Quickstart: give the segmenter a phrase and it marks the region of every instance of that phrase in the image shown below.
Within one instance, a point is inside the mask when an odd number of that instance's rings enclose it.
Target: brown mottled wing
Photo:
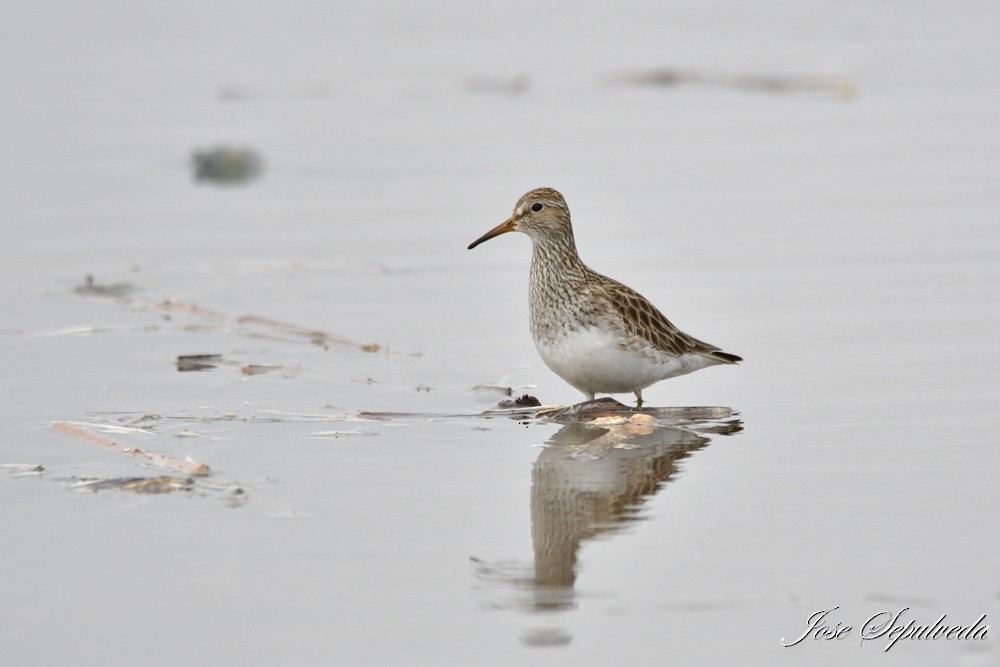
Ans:
[[[641,337],[660,350],[672,355],[679,356],[686,353],[693,353],[711,357],[725,363],[735,363],[743,360],[740,357],[724,352],[719,348],[699,340],[681,331],[644,297],[628,287],[610,279],[600,285],[599,291],[621,314],[625,327],[629,334]]]

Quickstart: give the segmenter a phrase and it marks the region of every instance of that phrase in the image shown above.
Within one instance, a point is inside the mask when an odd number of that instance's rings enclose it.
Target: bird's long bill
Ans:
[[[510,218],[494,228],[473,242],[468,247],[470,250],[482,243],[488,240],[505,233],[516,231],[516,225],[513,218]]]

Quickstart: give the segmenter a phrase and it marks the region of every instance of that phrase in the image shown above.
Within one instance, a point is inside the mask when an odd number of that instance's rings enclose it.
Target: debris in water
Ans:
[[[281,333],[307,339],[312,344],[326,348],[329,343],[334,343],[356,347],[365,352],[377,352],[381,350],[381,346],[376,343],[359,343],[338,335],[333,334],[323,331],[253,315],[246,315],[238,318],[237,323],[244,326],[250,326],[263,327]],[[267,336],[254,332],[248,332],[247,335],[254,336]]]
[[[178,355],[176,362],[176,367],[179,372],[185,372],[211,370],[217,368],[219,364],[223,363],[223,358],[221,354],[197,354],[193,355]]]
[[[612,83],[654,86],[674,86],[682,84],[697,84],[721,86],[775,93],[812,92],[831,93],[843,100],[851,100],[857,95],[857,87],[854,80],[841,76],[803,75],[767,75],[704,73],[674,68],[663,68],[617,75],[609,79]]]
[[[497,406],[500,409],[522,408],[529,407],[541,407],[541,402],[536,398],[526,393],[526,394],[512,400],[501,400]]]
[[[115,283],[103,285],[95,282],[93,275],[89,274],[85,276],[84,284],[73,289],[75,293],[82,296],[94,296],[114,298],[124,298],[129,296],[137,289],[132,283]]]
[[[731,419],[734,415],[733,411],[726,407],[668,407],[658,408],[654,407],[636,408],[621,403],[610,397],[603,397],[590,401],[586,401],[566,407],[561,406],[539,410],[535,416],[562,423],[578,423],[582,421],[589,422],[599,418],[629,416],[636,414],[645,414],[657,419],[663,419],[673,421],[702,421]]]
[[[246,364],[241,367],[241,371],[243,374],[248,376],[265,374],[273,371],[282,369],[284,366],[267,364]]]
[[[137,448],[131,448],[87,430],[73,423],[59,421],[53,423],[52,429],[75,436],[92,443],[131,457],[140,459],[158,466],[174,468],[193,476],[207,476],[211,474],[211,469],[206,465],[159,454],[143,451]]]
[[[472,388],[472,392],[483,393],[497,393],[509,397],[513,395],[513,391],[512,387],[498,385],[478,384]]]
[[[542,406],[501,408],[475,412],[462,412],[444,413],[418,412],[358,411],[357,418],[387,421],[411,419],[445,419],[492,418],[503,417],[520,420],[538,420],[589,427],[606,428],[624,424],[634,415],[647,415],[653,420],[656,427],[669,426],[691,428],[700,433],[707,432],[723,435],[739,432],[743,429],[737,412],[727,407],[646,407],[638,409],[622,404],[610,396],[569,406]]]
[[[111,331],[111,329],[94,326],[75,326],[57,330],[42,331],[37,334],[41,336],[78,336],[91,335]]]
[[[162,494],[177,491],[190,491],[193,487],[195,481],[191,478],[177,478],[168,476],[152,477],[141,477],[112,478],[96,479],[83,479],[75,484],[70,488],[91,490],[95,492],[100,491],[114,489],[141,494]]]
[[[259,176],[263,167],[263,161],[258,153],[249,148],[228,146],[220,146],[207,150],[194,152],[192,159],[195,180],[199,182],[205,181],[214,183],[227,185],[247,182]]]
[[[342,437],[366,437],[375,436],[380,435],[375,432],[357,431],[329,430],[331,431],[320,431],[311,433],[306,435],[304,439],[338,439]]]
[[[163,311],[171,315],[176,314],[181,315],[198,317],[208,319],[221,320],[227,318],[223,314],[203,308],[194,304],[185,303],[178,300],[170,298],[156,304],[135,304],[141,307],[150,307],[154,309]]]
[[[38,476],[45,472],[45,468],[43,464],[20,463],[9,463],[7,464],[0,464],[0,468],[8,469],[11,473],[4,479],[11,479],[29,476]]]

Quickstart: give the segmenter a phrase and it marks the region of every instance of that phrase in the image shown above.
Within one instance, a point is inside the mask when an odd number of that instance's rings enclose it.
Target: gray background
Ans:
[[[628,664],[996,665],[996,639],[858,644],[858,627],[876,612],[909,608],[917,621],[997,619],[997,444],[1000,194],[1000,4],[976,2],[556,3],[448,4],[288,2],[83,3],[7,0],[0,7],[0,400],[0,464],[44,464],[40,476],[19,465],[0,469],[0,642],[9,664]],[[581,398],[538,360],[527,330],[528,239],[508,235],[468,253],[464,246],[506,217],[522,192],[544,184],[567,195],[584,261],[641,291],[682,328],[747,360],[662,383],[644,392],[651,405],[727,405],[741,413],[743,433],[712,437],[635,510],[639,519],[582,541],[573,596],[560,610],[539,611],[532,575],[532,479],[558,426],[424,415],[477,413],[499,397],[471,387],[496,383],[564,405]],[[54,421],[75,421],[129,446],[206,463],[217,473],[193,492],[154,496],[72,488],[80,479],[164,473],[50,428]],[[264,177],[244,187],[196,185],[188,161],[192,151],[221,143],[251,146],[267,161]],[[856,626],[850,639],[782,648],[779,639],[799,635],[810,613],[840,605],[836,619]],[[249,314],[381,345],[378,354],[335,343],[323,349],[298,336],[239,321]],[[175,357],[200,352],[283,369],[249,378],[230,365],[204,373],[177,373]],[[698,76],[675,86],[628,86],[619,76],[669,67]],[[138,288],[127,301],[76,295],[85,275]],[[760,91],[745,75],[808,78],[819,90]],[[165,298],[209,309],[219,318],[163,311]],[[108,431],[145,415],[161,417],[149,432]],[[358,417],[371,409],[419,414],[378,421]]]

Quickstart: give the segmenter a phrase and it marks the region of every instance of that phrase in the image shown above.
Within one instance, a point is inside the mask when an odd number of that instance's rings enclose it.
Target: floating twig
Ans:
[[[92,296],[116,298],[122,298],[129,297],[136,289],[135,285],[128,283],[122,283],[102,284],[96,283],[92,274],[85,275],[84,284],[74,288],[74,292],[79,295],[86,296]]]
[[[140,494],[163,494],[178,491],[191,491],[194,487],[194,480],[190,478],[179,478],[167,476],[145,478],[141,477],[111,478],[83,479],[73,484],[70,488],[97,491],[115,489]]]
[[[609,82],[618,84],[656,86],[663,87],[691,84],[712,85],[774,93],[812,92],[831,93],[844,100],[853,99],[857,93],[857,86],[852,79],[841,76],[803,75],[768,75],[709,73],[673,68],[663,68],[616,75],[608,78]]]
[[[284,333],[308,339],[312,344],[324,346],[330,343],[334,343],[356,347],[365,352],[377,352],[381,350],[381,346],[376,343],[370,343],[366,344],[357,342],[344,337],[316,329],[312,329],[293,324],[253,315],[246,315],[238,318],[237,322],[242,325],[253,325],[266,327]]]
[[[77,425],[69,422],[58,421],[53,423],[52,428],[57,431],[69,434],[119,453],[151,463],[158,466],[177,469],[193,476],[207,476],[211,474],[211,469],[206,465],[159,454],[148,452],[135,448],[131,448],[92,432]]]

